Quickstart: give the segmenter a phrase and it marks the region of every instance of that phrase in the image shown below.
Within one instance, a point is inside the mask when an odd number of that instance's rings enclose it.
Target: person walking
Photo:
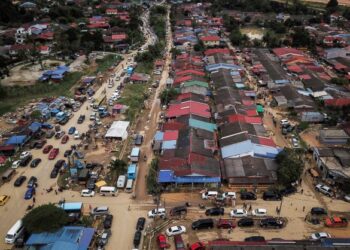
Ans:
[[[33,196],[33,203],[37,202],[36,201],[35,196]]]

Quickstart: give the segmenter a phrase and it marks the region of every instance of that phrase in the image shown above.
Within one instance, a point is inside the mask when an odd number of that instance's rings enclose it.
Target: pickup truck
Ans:
[[[330,227],[347,227],[348,223],[347,219],[343,217],[333,216],[331,217],[326,217],[325,220],[325,226]]]

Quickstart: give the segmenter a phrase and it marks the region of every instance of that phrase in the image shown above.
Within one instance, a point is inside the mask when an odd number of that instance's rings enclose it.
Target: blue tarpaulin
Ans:
[[[41,128],[42,124],[38,122],[33,122],[28,128],[33,132],[35,133],[36,132]]]
[[[19,146],[17,145],[22,145],[26,142],[27,138],[27,136],[23,135],[19,135],[17,136],[13,136],[8,139],[5,143],[5,145],[14,145]]]
[[[171,170],[160,170],[158,174],[158,182],[161,183],[217,183],[221,182],[221,178],[219,177],[196,176],[185,176],[179,177],[175,176],[173,171]]]

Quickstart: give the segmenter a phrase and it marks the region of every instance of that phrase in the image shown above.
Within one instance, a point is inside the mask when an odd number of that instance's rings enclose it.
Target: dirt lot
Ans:
[[[302,0],[305,2],[318,3],[327,4],[329,0]],[[350,6],[350,1],[348,0],[338,0],[339,5]]]

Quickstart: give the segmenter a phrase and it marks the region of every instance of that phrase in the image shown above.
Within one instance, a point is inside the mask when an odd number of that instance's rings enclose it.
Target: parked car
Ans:
[[[61,140],[61,141],[62,144],[66,144],[68,142],[69,138],[69,136],[68,135],[64,135]]]
[[[113,221],[113,215],[109,214],[108,215],[107,214],[103,223],[104,227],[104,229],[108,229],[112,227],[111,226]]]
[[[350,194],[346,194],[348,195],[344,195],[344,197],[343,197],[346,202],[350,202]]]
[[[85,119],[85,115],[80,115],[77,122],[78,124],[82,124],[83,123]]]
[[[313,207],[310,212],[312,216],[313,215],[327,215],[327,211],[323,208],[319,207]]]
[[[35,176],[31,176],[29,180],[28,179],[27,188],[32,188],[37,187],[37,178]]]
[[[214,227],[214,220],[209,218],[210,219],[200,219],[196,221],[195,220],[192,224],[192,228],[193,230],[204,229],[209,229]]]
[[[134,144],[137,145],[141,145],[143,141],[143,136],[139,134],[137,134],[134,139]]]
[[[68,131],[69,136],[70,135],[74,134],[74,133],[76,129],[74,126],[72,127],[70,127]]]
[[[136,231],[134,235],[133,243],[135,248],[139,248],[138,247],[141,241],[142,235],[141,231]]]
[[[27,177],[22,175],[23,176],[20,176],[15,180],[14,185],[15,187],[19,187],[20,186],[26,181]]]
[[[46,132],[46,136],[44,136],[48,139],[52,138],[55,134],[55,131],[51,130],[50,130]]]
[[[23,151],[20,155],[20,159],[24,159],[32,155],[31,152],[27,151]]]
[[[136,230],[138,230],[142,231],[144,228],[144,227],[146,220],[144,217],[139,217],[141,218],[138,218],[136,226]]]
[[[237,225],[240,227],[249,227],[254,226],[254,220],[251,218],[243,218],[241,219],[237,222]]]
[[[205,212],[206,215],[209,216],[213,216],[224,215],[224,208],[220,207],[215,207],[213,208],[207,209]]]
[[[43,153],[46,154],[50,152],[53,147],[52,145],[46,145],[43,150]]]
[[[234,209],[230,212],[230,216],[233,217],[247,217],[248,215],[247,211],[244,209]]]
[[[88,179],[87,183],[86,184],[86,188],[90,190],[94,190],[95,189],[95,185],[96,181],[95,179],[90,179],[92,178]]]
[[[47,140],[41,140],[37,142],[35,148],[37,149],[41,149],[47,142]]]
[[[169,228],[168,228],[165,232],[168,237],[184,233],[186,232],[186,230],[185,226],[173,226]]]
[[[245,238],[245,240],[243,241],[248,242],[264,242],[265,240],[266,239],[262,236],[253,236],[249,237]]]
[[[67,157],[71,155],[72,151],[73,150],[69,149],[64,152],[64,157]]]
[[[281,190],[280,193],[282,196],[287,196],[293,194],[297,192],[297,188],[293,187],[295,186],[290,186],[288,187],[287,187]]]
[[[33,196],[35,192],[35,188],[33,187],[30,188],[29,187],[25,193],[24,199],[27,200],[31,199]]]
[[[279,193],[272,191],[265,191],[263,194],[263,200],[268,201],[274,201],[281,200],[281,195]]]
[[[223,198],[228,199],[236,199],[236,192],[225,192],[222,194]]]
[[[11,166],[11,168],[16,169],[20,166],[21,160],[17,160],[13,162]]]
[[[241,200],[256,200],[257,198],[256,194],[252,192],[241,192],[240,196]]]
[[[4,206],[10,198],[10,196],[6,195],[1,195],[0,198],[0,206]]]
[[[175,249],[178,250],[186,250],[184,242],[181,236],[182,235],[175,235],[174,238]]]
[[[200,242],[196,242],[194,243],[190,246],[189,250],[205,250],[206,248],[204,243]]]
[[[55,139],[61,139],[65,134],[65,132],[63,131],[58,131],[55,135]]]
[[[30,167],[33,168],[34,168],[38,166],[42,160],[40,158],[36,158],[31,162]]]
[[[331,235],[325,232],[318,232],[314,233],[310,235],[310,239],[315,240],[319,240],[323,238],[332,238]]]
[[[209,191],[202,193],[202,199],[204,199],[207,200],[205,199],[216,198],[218,194],[218,193],[217,191]]]
[[[53,168],[50,174],[50,178],[56,178],[58,176],[59,170],[60,169],[54,168]]]
[[[159,234],[157,237],[157,244],[159,249],[165,249],[170,247],[171,246],[167,243],[167,239],[165,235],[163,234]]]
[[[338,228],[347,227],[348,223],[348,220],[344,217],[337,216],[334,216],[330,217],[326,217],[325,220],[325,226],[328,227],[336,227]]]
[[[48,159],[50,160],[54,160],[57,156],[59,152],[59,148],[53,148],[50,152]]]
[[[109,214],[109,208],[106,206],[102,206],[98,207],[95,207],[91,212],[92,215],[105,215]]]
[[[326,185],[322,184],[317,184],[315,187],[316,191],[320,192],[330,197],[333,196],[333,192],[331,188]]]
[[[97,245],[101,248],[99,249],[103,249],[104,246],[107,245],[109,238],[111,235],[111,230],[104,230],[99,238],[97,242]]]
[[[187,207],[185,206],[179,206],[172,208],[170,211],[170,215],[173,216],[183,215],[187,213]]]
[[[252,212],[252,215],[255,216],[260,216],[258,217],[265,216],[267,215],[267,210],[263,208],[256,208],[258,209],[254,209]]]
[[[158,208],[158,210],[156,209],[151,210],[148,212],[148,216],[149,218],[153,218],[157,216],[164,217],[166,213],[166,212],[165,208]]]
[[[95,192],[91,190],[87,189],[83,189],[81,192],[81,197],[93,197],[95,194]]]
[[[32,159],[32,155],[28,155],[26,158],[22,158],[20,161],[20,166],[23,167],[27,166]]]
[[[224,229],[231,229],[236,227],[236,226],[233,220],[223,219],[219,219],[217,223],[217,228]]]
[[[265,218],[260,221],[260,227],[267,228],[282,228],[284,224],[284,221],[280,219],[276,218]]]

